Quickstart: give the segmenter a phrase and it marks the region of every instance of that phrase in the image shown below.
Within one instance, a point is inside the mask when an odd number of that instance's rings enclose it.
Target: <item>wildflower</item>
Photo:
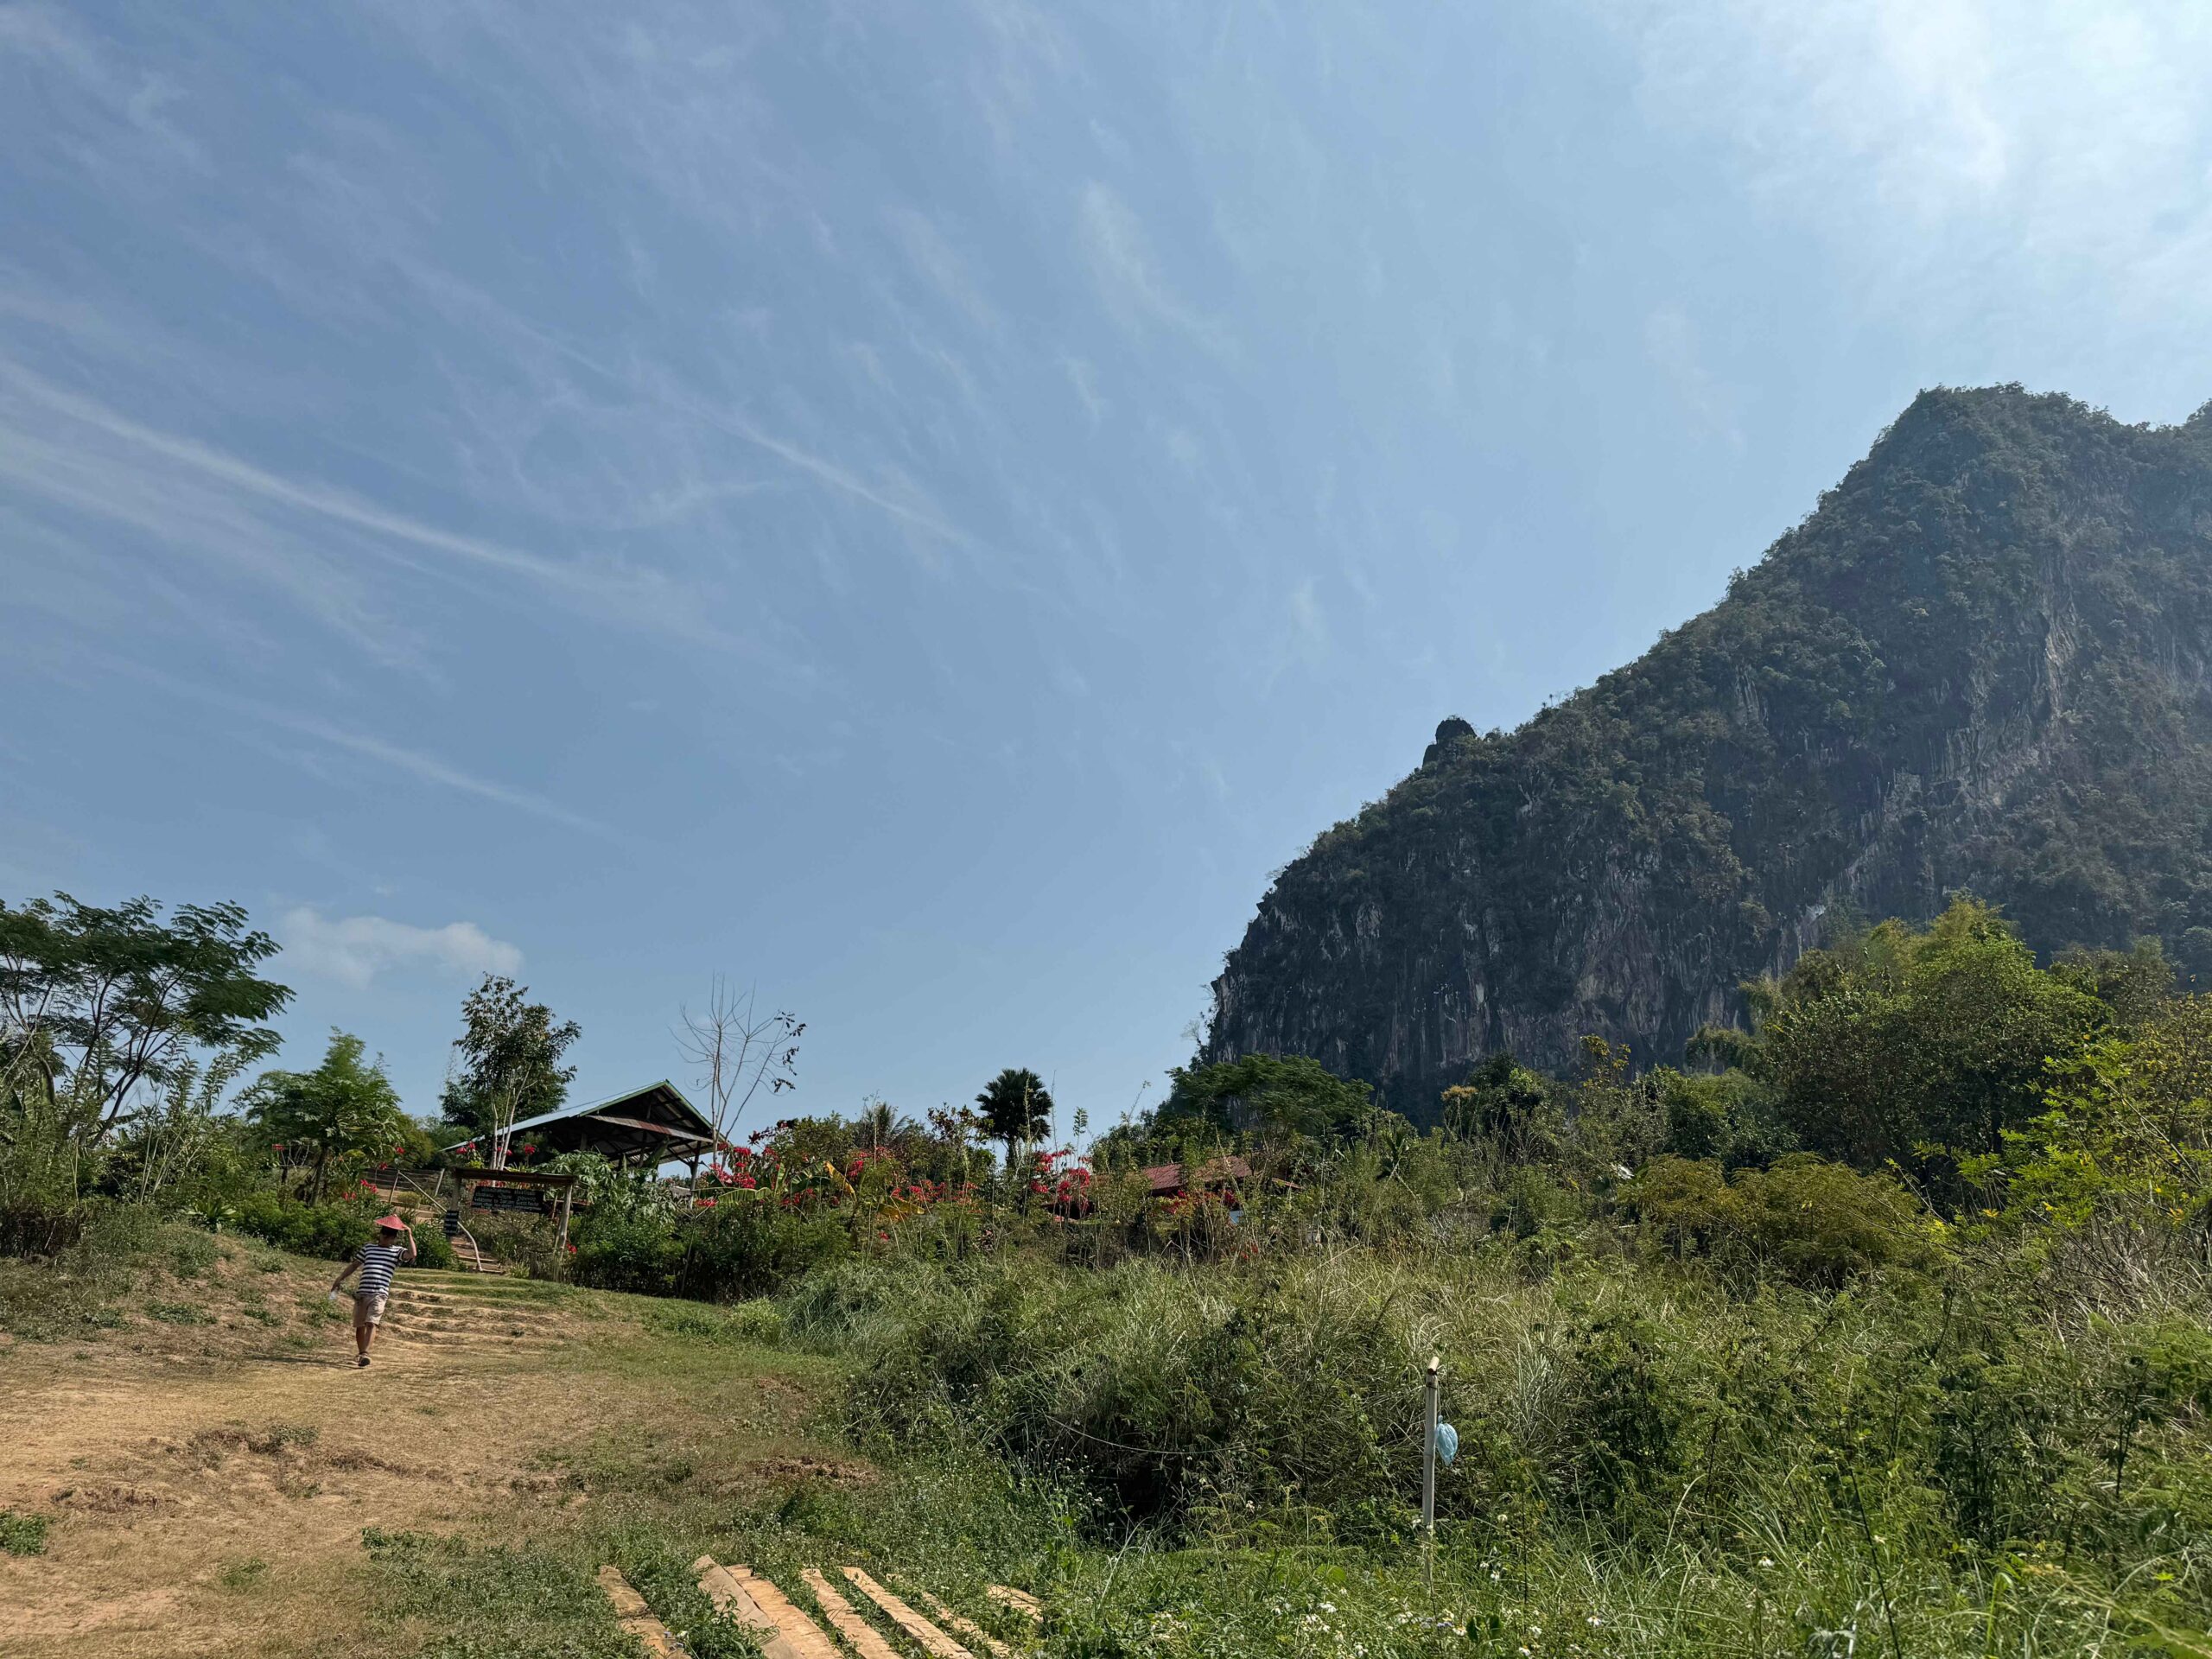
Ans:
[[[1771,1568],[1775,1564],[1771,1557],[1762,1556],[1758,1562],[1758,1567],[1762,1568]]]
[[[1587,1617],[1586,1623],[1592,1629],[1601,1628],[1603,1621],[1599,1616],[1592,1614]]]

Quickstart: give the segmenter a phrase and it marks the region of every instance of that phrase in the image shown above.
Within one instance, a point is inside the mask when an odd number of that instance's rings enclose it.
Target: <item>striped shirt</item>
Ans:
[[[389,1293],[395,1270],[405,1258],[406,1251],[401,1247],[372,1243],[362,1247],[358,1258],[360,1268],[359,1290],[364,1294],[384,1295]]]

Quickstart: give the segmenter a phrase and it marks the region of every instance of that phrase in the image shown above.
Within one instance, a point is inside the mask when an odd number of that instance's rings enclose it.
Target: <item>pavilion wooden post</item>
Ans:
[[[563,1189],[561,1205],[561,1242],[564,1255],[568,1246],[572,1202],[574,1189],[572,1185]]]

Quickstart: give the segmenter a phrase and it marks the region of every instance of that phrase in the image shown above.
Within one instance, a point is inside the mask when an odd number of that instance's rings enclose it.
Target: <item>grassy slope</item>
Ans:
[[[830,1372],[824,1363],[737,1342],[637,1299],[547,1287],[493,1291],[529,1299],[529,1323],[556,1322],[568,1338],[552,1356],[391,1345],[368,1372],[353,1370],[346,1326],[321,1300],[333,1267],[174,1228],[145,1241],[149,1253],[86,1252],[62,1268],[0,1262],[0,1509],[48,1522],[39,1553],[0,1555],[11,1656],[77,1651],[80,1633],[133,1653],[626,1652],[592,1584],[591,1569],[612,1559],[654,1585],[702,1548],[731,1547],[733,1515],[868,1472],[807,1429]]]
[[[785,1316],[758,1305],[728,1312],[550,1287],[542,1294],[573,1338],[551,1359],[431,1355],[358,1374],[344,1368],[344,1332],[305,1305],[330,1269],[233,1243],[207,1247],[171,1233],[149,1267],[108,1272],[106,1301],[56,1277],[29,1300],[20,1263],[0,1278],[0,1320],[73,1332],[0,1352],[0,1506],[51,1520],[43,1554],[0,1559],[11,1654],[73,1653],[73,1630],[136,1653],[608,1654],[630,1652],[591,1581],[599,1563],[616,1562],[701,1655],[751,1653],[693,1589],[685,1565],[700,1552],[754,1564],[806,1605],[802,1567],[861,1563],[894,1584],[928,1589],[1016,1636],[981,1592],[989,1580],[1039,1589],[1051,1607],[1050,1652],[1351,1659],[1471,1653],[1563,1659],[1659,1654],[2036,1654],[2208,1650],[2188,1630],[2112,1621],[2100,1605],[2096,1574],[2034,1546],[2001,1561],[1943,1555],[1898,1495],[1868,1523],[1810,1466],[1769,1491],[1716,1464],[1695,1491],[1735,1477],[1740,1498],[1625,1548],[1499,1493],[1476,1497],[1474,1465],[1450,1476],[1434,1593],[1403,1533],[1347,1541],[1316,1510],[1224,1491],[1211,1522],[1193,1530],[1119,1532],[1065,1464],[1033,1442],[1027,1478],[978,1446],[1028,1415],[1072,1421],[1084,1397],[1158,1349],[1205,1346],[1204,1329],[1179,1338],[1155,1294],[1191,1305],[1236,1294],[1147,1270],[1126,1286],[1038,1268],[1012,1277],[1052,1300],[1034,1353],[998,1381],[1015,1395],[994,1429],[982,1415],[868,1459],[826,1426],[880,1395],[842,1386],[849,1365],[899,1357],[875,1308],[841,1335],[809,1325],[804,1292],[785,1305],[800,1333],[853,1355],[836,1362],[775,1346]],[[1529,1357],[1570,1310],[1564,1290],[1470,1274],[1433,1286],[1361,1275],[1379,1331],[1452,1354],[1455,1373],[1508,1413],[1557,1410]],[[957,1285],[900,1278],[894,1298],[906,1324],[941,1324],[960,1341],[1012,1313]],[[1879,1341],[1889,1315],[1847,1305],[1831,1318],[1808,1302],[1802,1312],[1847,1351]],[[1688,1334],[1734,1313],[1694,1297],[1650,1308]],[[1323,1326],[1356,1326],[1319,1280],[1288,1296]],[[1289,1331],[1266,1340],[1276,1372],[1310,1370]],[[1464,1394],[1453,1411],[1467,1424],[1491,1408]],[[1360,1389],[1350,1357],[1319,1368]],[[1659,1294],[1658,1279],[1598,1294]],[[1121,1324],[1084,1300],[1127,1302]],[[1758,1455],[1753,1424],[1730,1460]],[[276,1326],[248,1311],[286,1308]]]

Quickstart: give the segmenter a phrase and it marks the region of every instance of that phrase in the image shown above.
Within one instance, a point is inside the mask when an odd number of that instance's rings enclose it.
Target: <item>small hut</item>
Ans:
[[[567,1106],[515,1122],[505,1135],[510,1150],[526,1145],[535,1147],[534,1159],[580,1151],[596,1153],[622,1167],[640,1163],[652,1169],[675,1160],[694,1166],[715,1151],[714,1126],[671,1082],[664,1080],[596,1103]],[[481,1146],[481,1137],[446,1149]]]
[[[1230,1154],[1209,1160],[1194,1172],[1186,1172],[1183,1166],[1174,1163],[1147,1166],[1143,1171],[1152,1198],[1172,1198],[1197,1192],[1234,1201],[1242,1185],[1251,1180],[1251,1169],[1242,1155]]]

